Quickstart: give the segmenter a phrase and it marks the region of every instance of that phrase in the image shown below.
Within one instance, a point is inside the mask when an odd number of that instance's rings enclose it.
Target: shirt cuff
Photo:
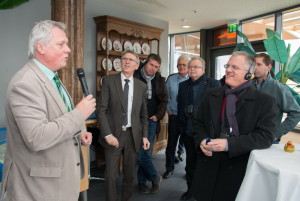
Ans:
[[[112,136],[112,134],[110,134],[104,137],[105,138],[106,138],[110,136]]]

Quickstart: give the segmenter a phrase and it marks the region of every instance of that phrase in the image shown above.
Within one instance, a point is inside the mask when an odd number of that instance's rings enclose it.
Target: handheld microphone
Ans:
[[[89,95],[88,87],[86,81],[85,74],[83,68],[78,68],[77,71],[77,75],[80,81],[83,93],[85,97]]]

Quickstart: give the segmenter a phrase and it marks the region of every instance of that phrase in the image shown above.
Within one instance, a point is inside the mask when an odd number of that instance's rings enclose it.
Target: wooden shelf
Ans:
[[[150,53],[159,54],[159,43],[161,34],[163,30],[159,28],[154,27],[126,20],[110,16],[100,16],[98,17],[93,17],[96,24],[96,49],[97,55],[96,59],[97,79],[97,87],[99,84],[99,82],[103,76],[119,73],[119,72],[112,69],[112,71],[104,70],[108,68],[108,62],[106,62],[106,66],[107,67],[103,68],[102,63],[103,59],[109,59],[113,62],[114,58],[120,58],[122,53],[121,51],[114,51],[112,46],[112,50],[107,49],[109,46],[110,41],[113,47],[113,44],[114,41],[119,41],[122,45],[122,49],[124,49],[124,42],[129,41],[132,43],[138,43],[142,46],[143,43],[147,43],[150,48]],[[145,54],[137,54],[141,60],[144,60],[149,56]],[[106,38],[106,44],[102,44],[104,38]],[[100,85],[97,89],[97,93],[100,89]]]

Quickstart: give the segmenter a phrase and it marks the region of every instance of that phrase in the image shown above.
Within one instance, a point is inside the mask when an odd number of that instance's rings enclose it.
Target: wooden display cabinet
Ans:
[[[159,54],[159,46],[160,36],[163,30],[158,28],[134,22],[110,16],[101,16],[97,17],[93,17],[96,24],[96,44],[97,49],[96,50],[97,54],[96,58],[97,78],[97,94],[99,93],[100,89],[99,83],[102,77],[107,75],[112,74],[118,73],[114,64],[119,63],[114,61],[120,59],[121,54],[124,50],[124,46],[125,42],[134,45],[135,42],[141,46],[144,44],[149,47],[150,51],[146,53],[141,49],[141,52],[138,54],[141,60],[146,59],[150,53]],[[121,44],[121,49],[117,44],[117,43]],[[111,62],[112,66],[109,66]]]
[[[109,16],[101,16],[97,17],[93,17],[96,24],[96,50],[97,54],[96,59],[96,67],[97,71],[96,78],[96,87],[97,97],[98,99],[101,88],[101,81],[102,77],[112,74],[119,73],[117,64],[119,63],[125,44],[131,43],[135,47],[133,51],[137,52],[141,60],[145,60],[151,52],[152,53],[159,54],[159,47],[160,37],[163,29],[158,28],[115,17]],[[160,150],[166,147],[167,143],[167,133],[161,132],[157,138],[156,144],[160,147],[156,149],[154,145],[154,150]],[[163,126],[164,128],[166,125],[164,121]],[[167,129],[163,129],[163,130],[167,132]],[[101,122],[98,123],[101,125]]]

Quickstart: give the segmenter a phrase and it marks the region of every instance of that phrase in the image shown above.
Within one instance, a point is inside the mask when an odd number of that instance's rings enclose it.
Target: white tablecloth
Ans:
[[[249,159],[246,174],[237,196],[236,201],[300,201],[300,146],[298,145],[294,148],[296,148],[295,152],[289,153],[283,150],[284,145],[280,144],[278,145],[273,145],[268,149],[260,150],[256,150],[252,151]]]

